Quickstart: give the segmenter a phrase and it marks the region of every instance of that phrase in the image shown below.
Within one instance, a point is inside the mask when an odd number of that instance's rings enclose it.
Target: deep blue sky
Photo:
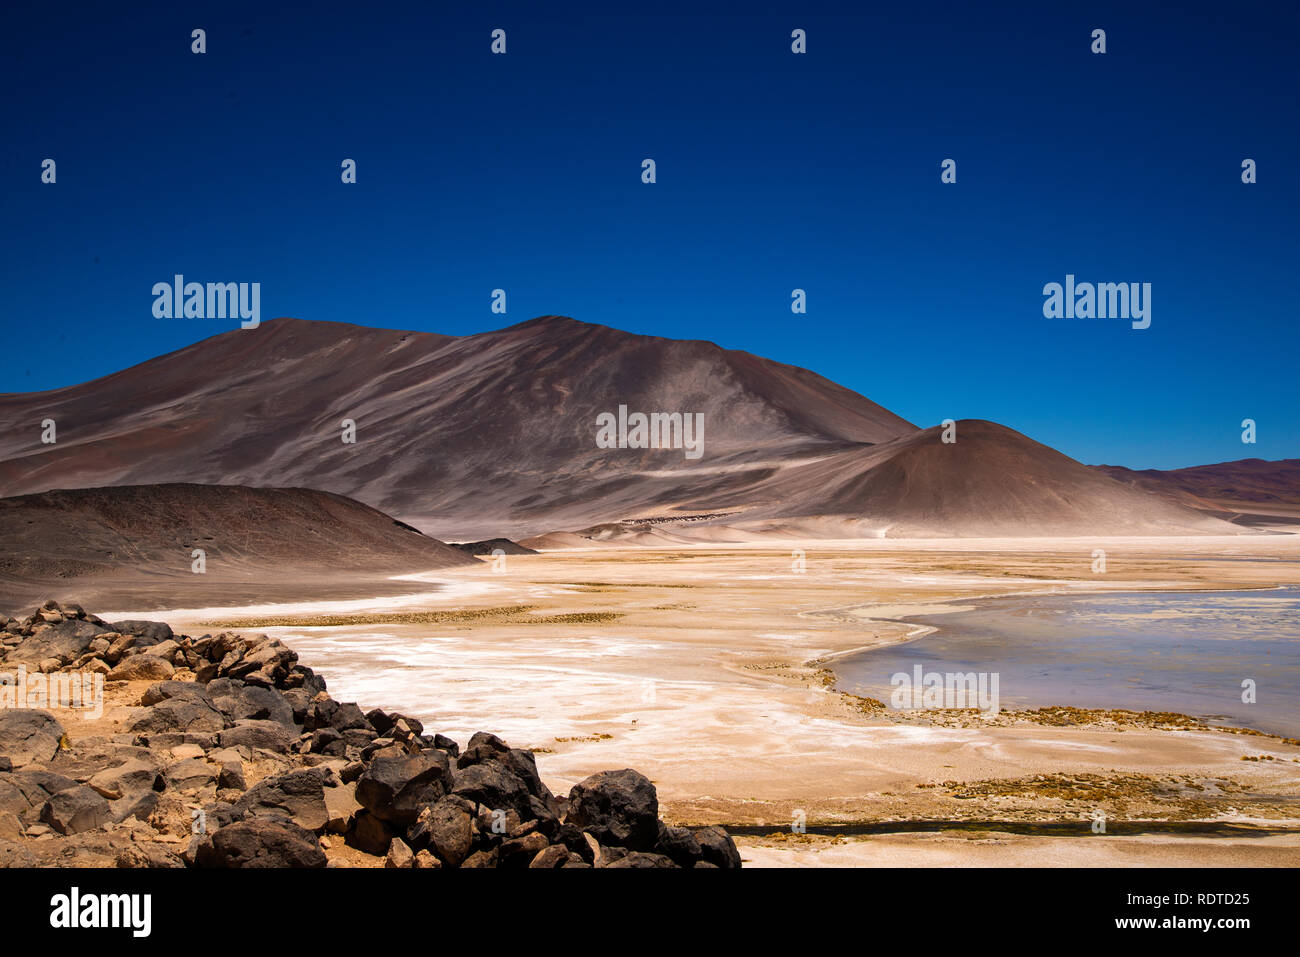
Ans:
[[[706,17],[708,5],[519,3],[311,4],[287,13],[259,4],[8,4],[0,17],[3,147],[0,153],[3,392],[53,388],[93,378],[234,327],[235,321],[153,318],[151,286],[179,272],[196,281],[261,281],[263,319],[284,315],[465,335],[553,312],[644,333],[705,339],[810,368],[925,426],[951,416],[995,419],[1086,462],[1165,468],[1242,458],[1300,456],[1297,392],[1297,60],[1294,4],[1218,3],[1220,13],[1144,4],[842,4],[746,4]],[[1153,325],[1043,319],[1041,287],[1070,271],[1081,280],[1152,282]],[[492,28],[508,30],[508,55],[488,53]],[[792,288],[808,290],[808,316],[789,312]],[[508,290],[508,315],[488,311],[492,288]],[[940,160],[958,160],[958,184],[940,184]],[[1240,443],[1242,418],[1258,420],[1258,445]],[[809,53],[790,53],[792,28],[808,30]],[[57,159],[58,184],[40,184],[40,161]],[[358,160],[358,184],[340,183],[342,158]],[[208,53],[190,54],[192,28],[207,29]],[[1090,54],[1092,28],[1107,29],[1108,53]],[[1240,161],[1258,161],[1259,183],[1241,184]],[[658,161],[658,183],[640,183],[642,158]]]

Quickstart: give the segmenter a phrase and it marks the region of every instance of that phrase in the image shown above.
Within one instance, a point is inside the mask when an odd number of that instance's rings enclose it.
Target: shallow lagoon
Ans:
[[[998,672],[1001,708],[1029,708],[1056,705],[1186,713],[1213,723],[1245,727],[1300,737],[1300,587],[1256,591],[1156,593],[998,598],[979,602],[973,611],[902,619],[937,631],[898,645],[847,656],[833,663],[839,689],[889,702],[891,675],[921,666],[925,672]],[[1242,702],[1244,679],[1256,681],[1256,704]]]

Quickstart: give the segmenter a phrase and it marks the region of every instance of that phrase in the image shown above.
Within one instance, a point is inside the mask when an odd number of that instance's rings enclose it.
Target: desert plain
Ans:
[[[460,737],[486,726],[536,754],[539,770],[559,790],[602,768],[637,767],[655,782],[669,824],[724,824],[735,834],[747,866],[1294,866],[1300,863],[1300,742],[1246,728],[1217,726],[1181,715],[1041,706],[988,716],[972,710],[904,711],[836,689],[834,663],[839,656],[924,637],[906,616],[963,610],[976,600],[1000,596],[1269,588],[1300,583],[1300,538],[1285,534],[1213,537],[800,541],[653,548],[612,545],[554,551],[402,576],[371,598],[198,608],[123,607],[103,615],[162,618],[185,634],[252,629],[285,639],[309,666],[328,676],[335,697],[409,712],[443,733]],[[1096,548],[1107,552],[1107,572],[1092,572]]]

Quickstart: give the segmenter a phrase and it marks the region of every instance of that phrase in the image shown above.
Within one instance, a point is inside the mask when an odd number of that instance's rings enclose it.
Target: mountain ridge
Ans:
[[[833,535],[1103,534],[1109,528],[1139,535],[1242,531],[1204,509],[1083,465],[1002,425],[963,419],[954,444],[815,372],[709,342],[645,336],[562,316],[540,316],[493,331],[457,336],[282,317],[252,330],[232,330],[90,382],[41,393],[0,395],[0,421],[25,424],[0,431],[0,494],[12,496],[61,487],[178,483],[315,488],[355,499],[445,539],[512,539],[662,515],[696,516],[694,527],[731,525]],[[602,447],[597,437],[598,416],[695,415],[704,428],[702,457],[620,441],[621,448]],[[57,422],[58,442],[40,445],[37,426],[47,416]]]

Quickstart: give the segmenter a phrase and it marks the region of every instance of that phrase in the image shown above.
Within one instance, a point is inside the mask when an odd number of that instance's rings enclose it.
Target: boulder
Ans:
[[[77,782],[67,777],[44,770],[18,770],[0,776],[0,812],[9,811],[24,821],[34,823],[38,820],[40,811],[52,795],[77,786]]]
[[[362,809],[355,816],[350,830],[347,835],[347,842],[366,854],[379,855],[385,854],[393,838],[400,836],[396,828],[372,814]]]
[[[631,769],[600,772],[575,785],[570,793],[567,820],[595,837],[601,845],[614,845],[636,851],[651,851],[657,843],[659,830],[657,796],[653,784],[643,775]]]
[[[338,756],[346,755],[347,743],[340,732],[331,727],[323,727],[311,733],[309,749],[311,753]]]
[[[292,719],[295,724],[303,724],[306,718],[306,714],[312,703],[312,695],[300,688],[285,691],[280,694],[282,698],[290,708],[292,713]]]
[[[101,827],[112,819],[112,811],[107,800],[90,788],[83,785],[75,785],[51,795],[41,810],[40,820],[61,834],[71,835]]]
[[[141,620],[127,620],[109,624],[107,629],[125,635],[130,635],[139,639],[135,644],[144,646],[157,644],[163,641],[172,639],[175,635],[167,623]]]
[[[522,818],[532,817],[532,811],[529,801],[530,795],[527,784],[499,761],[488,761],[467,767],[457,772],[452,792],[485,808],[493,810],[513,810]]]
[[[114,866],[120,868],[185,868],[185,861],[173,848],[159,842],[145,841],[146,842],[125,844],[114,849]]]
[[[174,699],[196,701],[210,708],[215,707],[212,698],[205,686],[192,682],[173,680],[166,680],[150,685],[143,694],[140,702],[142,706],[154,706],[164,701]]]
[[[303,690],[310,697],[326,690],[326,681],[311,669],[301,665],[294,665],[290,670],[284,681],[277,686],[284,690]]]
[[[218,671],[218,677],[228,677],[242,679],[247,683],[275,687],[287,677],[298,656],[278,639],[270,639],[263,635],[258,637],[235,661],[229,660],[237,654],[237,648],[223,659]]]
[[[196,791],[211,787],[216,788],[219,769],[202,759],[186,759],[177,762],[168,768],[166,774],[167,783],[170,788],[183,793]]]
[[[203,806],[205,828],[209,833],[237,822],[245,820],[246,814],[239,808],[232,804],[220,801],[207,804]]]
[[[170,678],[176,669],[166,658],[150,655],[134,655],[121,660],[107,675],[107,680],[115,681],[151,680],[156,681]]]
[[[344,834],[349,830],[356,815],[361,809],[361,805],[356,799],[356,787],[355,782],[344,783],[334,787],[324,787],[323,796],[327,813],[326,832]]]
[[[111,665],[116,665],[125,655],[128,650],[134,647],[138,639],[135,635],[110,632],[100,637],[110,642],[108,648],[103,655],[104,659]]]
[[[504,753],[510,750],[509,746],[498,736],[484,732],[477,732],[471,738],[464,752],[459,755],[457,763],[458,768],[465,768]]]
[[[9,759],[13,767],[22,767],[34,761],[45,762],[50,760],[58,749],[60,740],[64,737],[64,727],[46,711],[31,709],[0,708],[0,753]]]
[[[243,720],[269,720],[293,729],[294,723],[294,711],[292,705],[278,692],[270,688],[247,684],[233,679],[220,678],[212,681],[206,686],[216,708],[233,722]]]
[[[461,866],[466,869],[492,869],[497,867],[497,849],[493,847],[476,851],[465,860]]]
[[[692,833],[701,849],[703,861],[720,868],[735,869],[742,867],[742,860],[734,841],[723,827],[714,825],[695,829]]]
[[[162,791],[166,786],[166,780],[164,776],[152,762],[140,759],[131,759],[114,767],[101,770],[90,777],[86,784],[107,800],[116,801],[130,794],[140,794],[152,791]]]
[[[459,867],[472,851],[474,835],[474,804],[453,794],[441,798],[421,811],[418,821],[410,830],[409,836],[414,846],[420,847],[426,846],[447,867]]]
[[[17,815],[9,811],[0,811],[0,841],[17,841],[23,837],[25,831]]]
[[[326,866],[327,859],[314,834],[288,821],[268,818],[252,818],[219,828],[200,844],[195,855],[195,865],[204,868],[321,868]]]
[[[512,837],[502,842],[498,849],[498,866],[504,868],[528,868],[534,858],[550,845],[543,834],[535,830],[517,837]]]
[[[375,708],[365,714],[366,719],[374,730],[382,735],[387,733],[394,725],[396,719],[386,713],[383,709]]]
[[[131,731],[148,734],[171,732],[220,732],[226,725],[226,718],[201,696],[185,694],[165,699],[150,707],[143,713],[133,718],[126,728]],[[169,685],[178,683],[165,682]]]
[[[599,846],[595,839],[581,831],[576,825],[565,823],[559,827],[552,839],[553,843],[562,844],[573,854],[587,864],[594,864],[597,850]]]
[[[332,727],[331,721],[340,704],[323,692],[314,697],[309,704],[302,720],[304,730],[311,731],[323,728]]]
[[[704,857],[701,846],[691,831],[684,827],[669,826],[660,822],[658,839],[654,851],[670,858],[680,867],[691,868]]]
[[[179,644],[170,638],[156,644],[143,647],[140,651],[141,655],[160,657],[174,663],[176,662],[176,654],[180,649]],[[180,661],[184,661],[183,654]]]
[[[409,847],[399,838],[393,838],[391,842],[386,856],[385,867],[392,869],[406,869],[414,867],[416,857]]]
[[[451,773],[447,755],[442,751],[431,750],[413,755],[381,753],[375,756],[357,782],[356,799],[373,815],[400,828],[414,824],[423,807],[443,796],[451,785]]]
[[[158,805],[160,797],[160,792],[150,790],[125,794],[121,799],[111,802],[113,822],[120,822],[133,817],[142,822],[148,820]]]
[[[301,828],[316,833],[322,833],[330,819],[324,793],[327,789],[324,784],[327,773],[320,769],[311,768],[292,771],[266,778],[247,791],[234,805],[248,817],[263,816],[276,816],[288,819]]]
[[[220,762],[217,785],[219,789],[231,789],[245,792],[247,785],[242,760]]]
[[[283,724],[273,721],[257,720],[240,720],[232,727],[221,731],[217,739],[222,748],[242,745],[252,749],[261,748],[279,753],[288,753],[297,739]]]
[[[442,734],[435,734],[433,737],[433,746],[439,749],[446,751],[451,757],[458,758],[460,752],[458,743],[453,739]]]
[[[558,868],[568,863],[572,853],[565,846],[557,844],[547,846],[537,853],[528,866],[533,869],[549,869]]]
[[[30,668],[52,658],[62,663],[70,663],[86,653],[92,641],[100,635],[107,633],[108,629],[84,620],[74,619],[64,619],[52,624],[42,623],[35,628],[30,636],[10,652],[5,663],[10,666],[25,664]]]
[[[356,729],[373,730],[357,703],[340,703],[331,716],[329,726],[333,729],[340,732]]]

